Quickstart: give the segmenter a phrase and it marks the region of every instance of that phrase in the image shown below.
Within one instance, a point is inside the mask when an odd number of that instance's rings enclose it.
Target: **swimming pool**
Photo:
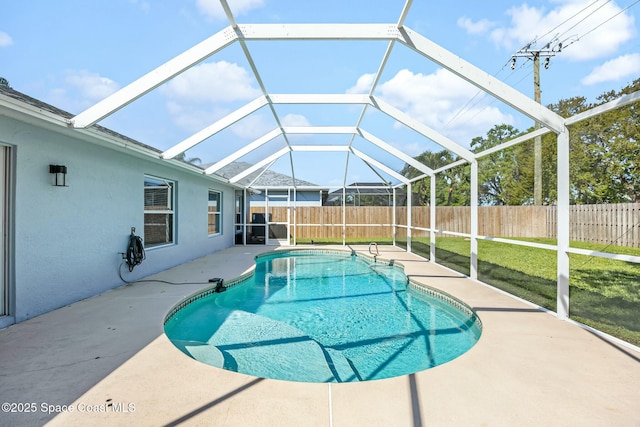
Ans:
[[[402,269],[387,261],[373,260],[345,251],[290,250],[273,252],[256,257],[255,272],[228,283],[226,291],[219,294],[210,288],[189,297],[174,307],[165,318],[165,333],[177,348],[192,358],[217,367],[260,377],[309,382],[347,382],[373,380],[409,374],[445,363],[468,351],[481,336],[481,324],[475,313],[463,303],[447,295],[408,280]]]

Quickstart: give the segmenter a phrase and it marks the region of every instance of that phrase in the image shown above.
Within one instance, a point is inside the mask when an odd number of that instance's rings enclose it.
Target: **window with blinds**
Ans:
[[[170,244],[174,244],[174,217],[175,189],[175,182],[166,179],[150,176],[144,176],[144,239],[145,247],[150,247]]]
[[[212,190],[208,190],[208,233],[210,236],[213,235],[221,234],[221,215],[222,193],[218,191]]]

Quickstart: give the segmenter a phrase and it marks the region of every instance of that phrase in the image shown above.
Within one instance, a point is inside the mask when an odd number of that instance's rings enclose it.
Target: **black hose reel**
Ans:
[[[126,262],[131,273],[135,266],[141,264],[145,257],[144,247],[142,238],[136,235],[135,234],[135,227],[132,227],[126,254],[123,254]]]

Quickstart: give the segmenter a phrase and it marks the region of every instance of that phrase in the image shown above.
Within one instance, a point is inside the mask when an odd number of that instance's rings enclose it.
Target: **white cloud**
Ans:
[[[200,104],[196,105],[192,104],[184,104],[172,101],[167,101],[167,109],[172,120],[176,125],[188,132],[194,133],[199,131],[214,123],[227,115],[231,112],[229,109],[216,107],[217,106],[204,107]],[[234,135],[245,140],[252,140],[260,137],[276,127],[264,114],[254,113],[231,125],[228,129]]]
[[[95,102],[103,99],[117,91],[119,89],[119,85],[114,81],[106,77],[100,76],[99,74],[90,72],[86,70],[81,70],[77,71],[68,71],[65,81],[69,86],[78,90],[81,97],[89,101]]]
[[[401,143],[394,141],[390,144],[399,149],[404,153],[412,157],[416,157],[417,156],[425,151],[425,144],[416,142],[408,143]]]
[[[209,108],[203,108],[200,105],[196,106],[172,101],[168,101],[166,105],[167,109],[172,120],[177,126],[190,132],[196,132],[201,130],[229,113],[227,109],[213,107]]]
[[[5,32],[1,31],[0,32],[0,47],[4,47],[9,46],[13,44],[13,40],[11,36]]]
[[[448,121],[476,95],[478,89],[444,69],[439,69],[431,74],[416,74],[404,68],[396,74],[393,78],[379,85],[377,93],[383,99],[431,128],[453,139],[462,145],[468,146],[473,137],[486,134],[489,129],[497,123],[513,124],[513,117],[500,111],[497,107],[486,107],[482,105],[471,107],[467,106],[462,114],[449,124]]]
[[[235,124],[231,127],[231,130],[236,136],[250,140],[254,140],[273,130],[276,126],[268,117],[263,114],[253,114],[244,118],[239,122]]]
[[[226,102],[253,99],[260,95],[260,91],[252,86],[253,81],[247,70],[234,63],[219,61],[221,62],[206,63],[195,66],[174,78],[161,88],[160,92],[171,99],[191,102]]]
[[[509,50],[519,49],[539,36],[549,32],[551,33],[537,42],[536,48],[543,48],[556,34],[560,34],[559,41],[563,42],[566,50],[562,51],[561,56],[575,60],[585,60],[603,57],[615,53],[621,44],[629,40],[635,35],[634,20],[633,16],[625,12],[610,20],[615,15],[622,10],[615,2],[586,4],[583,0],[556,0],[554,8],[548,11],[543,7],[538,8],[524,4],[510,8],[505,13],[510,16],[511,21],[509,25],[496,28],[490,33],[490,37],[496,44]],[[566,47],[573,43],[570,49]]]
[[[352,94],[369,93],[370,90],[376,75],[372,73],[370,74],[365,74],[358,78],[356,84],[345,92]]]
[[[150,2],[146,0],[130,0],[131,4],[138,7],[143,13],[147,14],[150,12],[151,6]]]
[[[70,112],[79,112],[87,108],[117,91],[120,87],[118,83],[108,78],[87,70],[66,70],[63,79],[63,83],[49,90],[46,101]]]
[[[581,83],[585,85],[590,85],[612,81],[616,81],[629,76],[636,76],[640,74],[640,53],[636,53],[634,54],[627,54],[608,61],[597,67],[587,76],[581,80]]]
[[[310,122],[308,120],[304,115],[294,114],[287,114],[282,118],[281,122],[283,126],[310,126]]]
[[[225,106],[232,102],[252,100],[259,96],[261,92],[252,86],[253,81],[247,70],[234,63],[221,61],[196,65],[176,77],[160,88],[159,92],[167,98],[167,109],[174,122],[182,128],[192,132],[198,131],[213,123],[231,112],[236,106],[231,107]],[[234,133],[247,133],[241,127],[233,126]],[[250,117],[241,120],[243,124],[248,123]],[[255,130],[250,131],[251,137]]]
[[[197,0],[196,5],[199,11],[206,17],[210,19],[222,20],[226,19],[226,15],[221,5],[219,0]],[[264,4],[264,0],[229,0],[228,3],[234,16],[240,16],[246,14],[252,10],[262,7]]]
[[[484,34],[490,29],[496,26],[496,23],[486,19],[482,19],[478,21],[474,22],[469,18],[465,17],[458,18],[457,25],[464,29],[470,34]]]

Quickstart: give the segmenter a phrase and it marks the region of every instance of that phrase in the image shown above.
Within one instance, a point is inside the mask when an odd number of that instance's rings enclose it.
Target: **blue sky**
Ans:
[[[14,89],[77,114],[194,45],[230,25],[216,0],[153,1],[149,0],[114,0],[64,1],[31,0],[5,3],[0,21],[0,73]],[[549,42],[563,42],[563,48],[541,72],[542,102],[547,104],[578,95],[592,101],[604,91],[620,89],[640,76],[639,3],[635,0],[553,0],[520,2],[503,0],[442,2],[414,0],[404,25],[533,98],[532,62],[519,57],[514,70],[510,68],[512,54],[534,40],[533,49],[541,49]],[[235,43],[99,123],[163,151],[261,95],[260,88],[239,44]],[[473,137],[484,135],[495,124],[508,123],[523,131],[532,125],[531,120],[396,42],[374,94],[465,147]],[[367,93],[387,46],[387,42],[323,41],[255,41],[246,43],[268,93]],[[238,23],[397,23],[405,1],[337,0],[228,0]],[[276,122],[267,106],[188,151],[187,157],[200,157],[204,163],[217,161],[276,127]],[[279,105],[274,108],[283,125],[355,126],[362,110],[361,106]],[[361,127],[411,156],[440,147],[370,107]],[[341,185],[345,178],[345,155],[341,153],[294,153],[295,177],[322,185]],[[291,135],[291,144],[348,144],[351,137],[339,135]],[[379,177],[352,155],[345,181],[380,181]],[[356,137],[355,147],[397,171],[403,163]],[[286,144],[281,136],[240,160],[254,163],[282,148]],[[274,163],[272,170],[292,174],[288,155]]]

